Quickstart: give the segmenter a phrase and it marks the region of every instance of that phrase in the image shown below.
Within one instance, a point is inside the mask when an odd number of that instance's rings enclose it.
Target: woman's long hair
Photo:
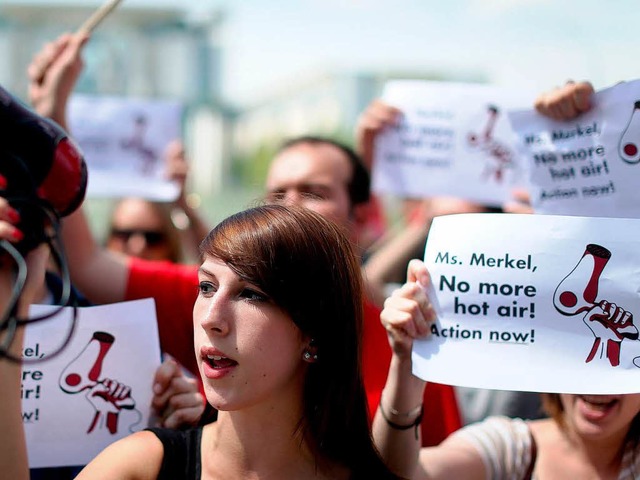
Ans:
[[[302,333],[313,339],[318,357],[317,362],[310,364],[304,381],[303,404],[304,415],[300,422],[298,431],[306,441],[318,460],[328,459],[350,468],[354,476],[360,478],[386,478],[392,476],[379,458],[371,439],[360,362],[360,341],[362,337],[363,309],[363,293],[360,267],[350,242],[338,226],[307,209],[280,205],[264,205],[241,212],[226,219],[214,228],[201,244],[201,256],[221,259],[242,278],[256,284],[280,307],[289,314]]]

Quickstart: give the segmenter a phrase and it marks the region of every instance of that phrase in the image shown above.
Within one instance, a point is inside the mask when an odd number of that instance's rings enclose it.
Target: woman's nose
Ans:
[[[283,203],[290,206],[292,205],[296,206],[301,204],[303,197],[300,193],[299,191],[291,189],[287,191],[285,195],[282,203]]]
[[[228,300],[224,297],[224,293],[218,292],[208,298],[199,297],[194,306],[194,319],[200,324],[202,328],[218,335],[225,335],[229,333],[230,325],[231,306]]]

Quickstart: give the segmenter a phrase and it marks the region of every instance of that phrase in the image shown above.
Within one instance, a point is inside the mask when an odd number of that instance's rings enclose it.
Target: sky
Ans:
[[[224,48],[223,65],[223,92],[232,103],[248,104],[258,101],[294,79],[328,71],[412,71],[442,73],[460,77],[484,78],[495,84],[543,91],[562,84],[569,79],[591,81],[598,90],[620,81],[640,78],[640,62],[633,60],[640,47],[640,4],[635,0],[458,0],[124,0],[123,5],[155,5],[184,7],[199,15],[203,10],[220,8],[226,11],[221,41]],[[100,0],[64,0],[71,4],[100,5]],[[37,0],[37,3],[53,3],[53,0]]]

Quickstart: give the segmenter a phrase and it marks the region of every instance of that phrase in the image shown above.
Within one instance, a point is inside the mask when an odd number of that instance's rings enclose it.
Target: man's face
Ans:
[[[348,192],[348,185],[352,175],[352,167],[345,155],[333,145],[318,145],[302,143],[289,148],[277,155],[271,165],[266,179],[267,200],[274,203],[293,204],[303,206],[320,214],[347,229],[348,235],[355,236],[352,220],[352,207]]]

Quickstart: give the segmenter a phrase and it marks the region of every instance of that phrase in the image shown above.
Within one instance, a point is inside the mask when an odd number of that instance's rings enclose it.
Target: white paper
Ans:
[[[399,124],[382,132],[376,141],[373,175],[374,191],[405,197],[427,197],[439,195],[456,196],[487,205],[500,205],[511,198],[511,190],[525,178],[515,144],[515,138],[505,114],[508,108],[524,108],[530,105],[533,97],[525,92],[507,90],[487,85],[403,80],[390,82],[385,87],[382,98],[387,103],[401,109],[403,115]]]
[[[63,352],[47,361],[47,354],[60,337],[59,331],[69,324],[71,311],[68,306],[63,313],[51,319],[27,326],[23,354],[27,359],[40,358],[40,362],[23,365],[22,396],[23,419],[31,468],[79,465],[85,465],[110,443],[147,426],[151,412],[152,380],[160,361],[160,352],[154,300],[148,299],[79,309],[79,316],[73,337]],[[130,387],[130,393],[115,391],[117,398],[104,393],[109,380]],[[50,311],[53,307],[33,305],[30,315]],[[104,350],[101,358],[99,353],[101,344]]]
[[[432,295],[439,318],[428,340],[415,342],[413,355],[414,373],[426,380],[469,387],[509,390],[568,393],[616,394],[640,392],[640,344],[634,318],[640,311],[640,255],[635,240],[640,234],[640,220],[539,215],[489,214],[468,214],[439,217],[432,223],[424,258],[432,278]]]
[[[69,125],[72,136],[84,154],[89,172],[87,195],[91,197],[111,197],[134,196],[160,201],[171,201],[176,199],[179,193],[179,186],[166,180],[165,149],[171,141],[181,137],[182,106],[178,102],[162,100],[150,100],[104,96],[73,95],[69,107]]]
[[[599,92],[594,96],[592,109],[569,122],[560,122],[541,115],[532,110],[509,112],[509,119],[518,137],[518,144],[522,157],[529,163],[532,206],[537,213],[570,215],[636,218],[640,217],[640,105],[635,109],[636,102],[640,101],[640,81],[622,83]]]

